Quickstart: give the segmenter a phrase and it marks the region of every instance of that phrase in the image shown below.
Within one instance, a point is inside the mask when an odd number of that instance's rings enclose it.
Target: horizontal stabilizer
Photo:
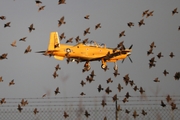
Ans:
[[[58,56],[54,56],[55,59],[59,60],[63,60],[64,58],[65,57]]]

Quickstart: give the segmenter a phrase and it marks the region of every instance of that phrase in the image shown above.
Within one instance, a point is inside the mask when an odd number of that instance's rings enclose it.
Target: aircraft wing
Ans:
[[[118,56],[122,53],[121,52],[117,52],[110,54],[108,51],[107,55],[106,55],[102,57],[96,58],[89,61],[94,61],[104,59],[105,61],[117,56]]]
[[[127,54],[125,53],[130,51],[122,50],[124,51],[120,51],[112,53],[110,54],[108,51],[107,55],[97,58],[95,58],[88,61],[96,61],[104,59],[105,61],[117,56],[118,56],[122,54]]]
[[[77,58],[81,61],[79,62],[92,61],[99,61],[103,59],[105,60],[105,61],[117,56],[121,54],[121,52],[117,52],[110,54],[108,51],[107,55],[100,57],[91,59],[81,58]],[[75,57],[75,59],[76,59],[76,58]]]

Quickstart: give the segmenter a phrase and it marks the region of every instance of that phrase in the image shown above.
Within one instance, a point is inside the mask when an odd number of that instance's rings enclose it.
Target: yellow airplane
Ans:
[[[43,55],[55,56],[53,57],[58,60],[62,60],[65,58],[70,61],[72,62],[76,61],[77,62],[85,62],[85,64],[84,66],[88,72],[91,69],[89,61],[101,61],[102,63],[101,68],[105,70],[106,68],[107,70],[107,62],[114,62],[114,70],[118,70],[118,67],[116,62],[119,60],[122,60],[122,63],[126,57],[129,57],[130,61],[132,62],[131,58],[129,56],[131,53],[132,44],[129,48],[130,49],[125,49],[123,44],[123,47],[124,49],[121,49],[107,48],[105,44],[97,44],[96,42],[92,41],[80,42],[77,44],[76,45],[60,44],[58,33],[59,32],[51,32],[50,34],[50,38],[48,48],[46,51],[39,51],[35,53],[43,53]]]

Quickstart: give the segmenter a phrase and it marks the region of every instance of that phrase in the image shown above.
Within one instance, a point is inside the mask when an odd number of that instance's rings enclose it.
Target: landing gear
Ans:
[[[109,69],[107,65],[103,65],[102,63],[101,68],[105,71],[109,70]]]
[[[105,69],[107,66],[108,65],[102,64],[101,67],[103,69]]]
[[[105,71],[110,69],[107,67],[106,61],[105,63],[104,59],[100,60],[102,61],[101,68]]]
[[[117,71],[118,69],[118,67],[116,62],[114,62],[114,70]]]

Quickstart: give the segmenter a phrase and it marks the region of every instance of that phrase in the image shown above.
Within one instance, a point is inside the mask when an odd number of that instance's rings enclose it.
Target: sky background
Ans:
[[[173,95],[179,95],[180,85],[179,81],[175,81],[174,77],[175,73],[180,71],[179,67],[180,55],[179,41],[180,33],[178,30],[180,23],[180,14],[176,14],[172,17],[172,11],[175,8],[180,6],[180,0],[174,0],[171,1],[167,0],[115,0],[111,1],[107,0],[75,0],[67,0],[65,5],[58,5],[58,0],[42,0],[42,5],[46,5],[43,11],[38,12],[38,6],[36,5],[34,0],[1,0],[0,5],[0,16],[2,15],[6,16],[6,20],[0,20],[0,54],[8,53],[7,59],[0,61],[0,76],[2,76],[4,81],[0,83],[0,98],[39,98],[49,91],[49,97],[55,97],[55,90],[58,86],[61,93],[56,96],[57,97],[78,97],[82,91],[88,96],[101,96],[105,95],[105,91],[98,92],[97,88],[100,83],[105,90],[109,86],[112,91],[113,92],[106,96],[113,96],[116,94],[119,96],[123,96],[128,92],[133,96],[139,96],[140,92],[135,92],[130,85],[126,86],[122,78],[127,74],[129,74],[130,79],[134,80],[135,84],[139,87],[143,87],[147,96],[154,96],[158,86],[159,88],[158,95],[165,96],[168,94]],[[101,62],[91,62],[91,70],[82,74],[84,63],[71,63],[67,64],[66,60],[62,61],[35,53],[37,51],[46,50],[49,42],[49,36],[51,31],[56,31],[60,34],[64,32],[66,37],[60,42],[64,44],[68,38],[80,36],[81,40],[87,38],[106,44],[107,47],[116,47],[119,42],[124,41],[124,45],[128,48],[133,43],[131,58],[133,62],[132,64],[127,58],[122,65],[120,60],[117,63],[120,76],[114,77],[113,63],[108,63],[109,70],[105,72],[105,71],[101,69]],[[144,18],[145,25],[138,27],[138,23],[142,18],[142,12],[148,9],[155,12],[148,18]],[[86,78],[93,69],[96,75],[92,83],[87,83],[83,88],[80,84],[81,80],[86,81]],[[147,52],[150,48],[149,46],[154,40],[156,47],[153,51],[155,54],[147,56]],[[55,80],[52,75],[57,64],[60,64],[61,70],[56,72],[60,75]],[[149,68],[149,60],[154,56],[156,61],[156,67]],[[58,21],[64,15],[66,23],[58,27]],[[32,52],[25,54],[23,53],[29,44],[32,48]],[[90,33],[83,37],[83,31],[90,26]],[[33,22],[35,29],[30,34],[28,28]],[[119,82],[124,88],[119,94],[117,86]],[[119,38],[119,33],[125,29],[126,36]],[[165,56],[159,60],[156,56],[160,51]],[[135,26],[130,29],[127,25],[128,22],[134,22]],[[95,30],[95,24],[101,23],[102,28]],[[15,48],[10,45],[15,39],[17,42],[17,47]],[[111,77],[113,79],[113,83],[106,84],[106,80]],[[9,87],[9,83],[13,78],[16,84]],[[11,22],[10,27],[4,28],[4,23]],[[169,73],[166,77],[162,74],[165,68]],[[159,77],[160,81],[159,83],[154,83],[155,77]],[[20,41],[18,40],[23,37],[27,37],[26,42]],[[170,52],[175,54],[174,58],[169,57]],[[88,14],[90,15],[89,20],[83,18]],[[75,45],[75,39],[73,39],[74,43],[70,44]]]

